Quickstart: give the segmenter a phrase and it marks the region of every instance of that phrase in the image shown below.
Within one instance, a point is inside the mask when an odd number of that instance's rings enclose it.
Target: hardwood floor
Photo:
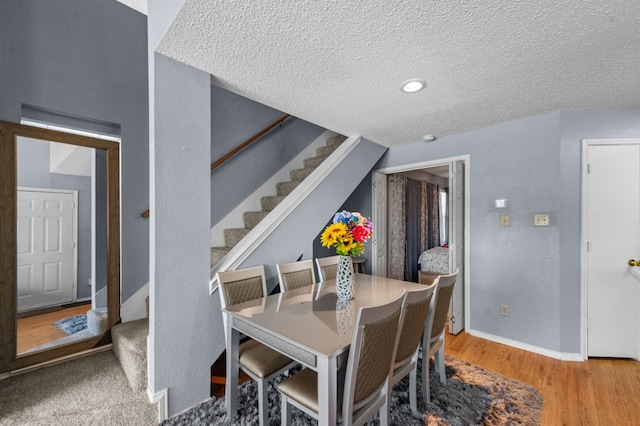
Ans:
[[[42,314],[17,319],[17,353],[21,353],[27,350],[58,339],[66,336],[65,333],[53,325],[54,322],[60,319],[80,314],[85,314],[91,307],[90,303],[76,306]]]
[[[640,425],[640,362],[632,360],[606,359],[590,359],[584,362],[561,361],[474,337],[463,332],[456,336],[446,335],[445,353],[481,366],[487,369],[529,384],[539,390],[544,397],[542,425]]]
[[[605,359],[590,359],[584,362],[561,361],[471,336],[464,332],[457,335],[446,335],[445,353],[465,360],[508,377],[533,385],[544,397],[542,426],[577,425],[591,426],[598,425],[640,425],[640,362],[631,360]],[[212,396],[224,396],[224,353],[212,368]]]

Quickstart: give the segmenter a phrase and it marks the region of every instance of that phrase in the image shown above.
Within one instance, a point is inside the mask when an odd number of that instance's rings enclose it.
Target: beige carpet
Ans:
[[[133,425],[140,426],[158,424],[157,406],[149,403],[145,392],[132,390],[115,356],[111,350],[83,358],[56,365],[0,381],[0,425],[53,425],[57,426],[94,425]]]

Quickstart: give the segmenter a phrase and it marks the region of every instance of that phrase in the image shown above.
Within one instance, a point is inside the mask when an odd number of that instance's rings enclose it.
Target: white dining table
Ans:
[[[268,296],[228,307],[222,311],[226,317],[226,372],[225,401],[228,418],[236,418],[238,407],[238,347],[240,334],[248,336],[284,354],[308,368],[315,370],[318,375],[319,426],[336,425],[337,395],[337,369],[346,361],[358,308],[381,305],[398,297],[405,290],[416,290],[425,287],[415,283],[355,273],[355,295],[351,301],[338,300],[335,290],[335,280],[328,280],[322,283]]]

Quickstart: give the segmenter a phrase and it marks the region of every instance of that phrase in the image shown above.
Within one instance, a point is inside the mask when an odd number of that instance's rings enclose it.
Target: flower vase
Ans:
[[[336,318],[338,334],[342,343],[349,343],[352,337],[356,314],[353,301],[341,300],[337,300],[336,305]]]
[[[352,258],[349,256],[340,256],[336,278],[336,293],[339,300],[351,300],[354,296],[354,285],[355,279]]]

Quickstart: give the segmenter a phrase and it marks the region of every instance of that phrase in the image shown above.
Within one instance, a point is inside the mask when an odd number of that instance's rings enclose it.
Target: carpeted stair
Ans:
[[[147,337],[149,333],[149,327],[148,318],[144,318],[137,320],[116,325],[111,329],[113,345],[113,351],[118,359],[127,378],[133,390],[145,391],[147,387]]]
[[[291,181],[282,182],[276,183],[276,195],[261,197],[261,206],[262,210],[257,212],[246,212],[243,214],[244,228],[233,228],[224,230],[225,247],[211,247],[211,266],[215,265],[241,240],[289,194],[308,176],[336,149],[347,139],[345,136],[337,135],[327,139],[326,145],[317,149],[315,157],[308,158],[304,160],[304,168],[290,171]]]

